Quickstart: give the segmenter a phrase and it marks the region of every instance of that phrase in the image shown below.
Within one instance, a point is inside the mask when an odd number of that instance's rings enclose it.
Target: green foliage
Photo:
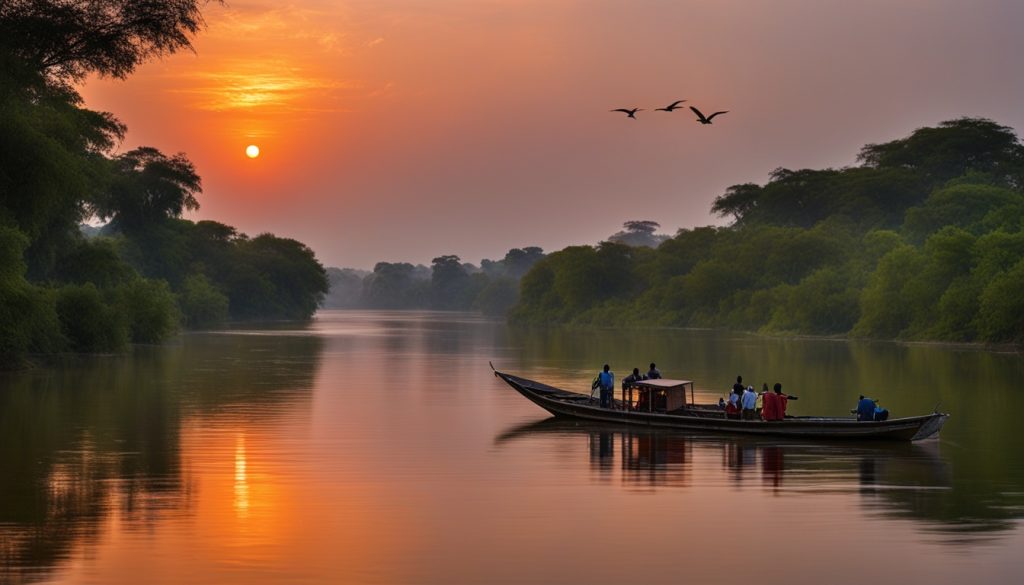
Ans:
[[[712,212],[735,219],[732,227],[683,230],[646,255],[623,262],[598,260],[601,248],[573,247],[552,254],[523,277],[519,302],[510,312],[510,320],[526,323],[571,322],[727,327],[776,332],[912,339],[1022,341],[1024,306],[1019,300],[1024,271],[1024,149],[1011,129],[980,119],[965,118],[918,130],[906,138],[862,149],[860,166],[841,169],[775,170],[766,185],[746,184],[732,186],[713,203]]]
[[[93,204],[97,214],[104,219],[110,219],[113,228],[131,234],[148,228],[166,219],[180,217],[184,211],[198,209],[199,205],[195,195],[201,191],[201,180],[188,158],[182,153],[168,157],[153,147],[141,147],[120,155],[114,159],[115,170],[114,177],[107,191]]]
[[[80,240],[57,261],[56,277],[63,282],[82,284],[90,282],[101,288],[109,288],[129,281],[137,276],[136,272],[123,260],[117,248],[117,241],[111,238],[100,237],[90,240]]]
[[[143,2],[116,0],[53,1],[49,0],[11,0],[0,3],[0,257],[0,361],[12,365],[31,352],[80,351],[120,351],[129,341],[153,344],[174,334],[182,317],[177,302],[182,299],[190,325],[210,326],[228,319],[228,297],[233,319],[307,319],[316,309],[327,287],[323,269],[307,246],[267,234],[251,239],[220,223],[178,220],[184,211],[198,208],[201,180],[185,154],[166,156],[153,147],[141,147],[115,156],[112,149],[123,140],[126,129],[112,114],[87,110],[72,86],[90,73],[123,77],[148,58],[190,48],[190,38],[200,27],[199,3],[193,0],[158,0]],[[79,224],[92,216],[111,220],[98,237],[84,239]]]
[[[770,320],[764,328],[769,331],[813,333],[818,334],[842,334],[850,330],[858,320],[860,311],[857,289],[851,281],[851,271],[838,267],[826,267],[808,276],[795,285],[782,285],[774,289],[775,297]]]
[[[979,321],[979,331],[983,339],[990,341],[1024,341],[1024,297],[1021,293],[1024,288],[1024,259],[1021,259],[1013,268],[996,276],[985,288],[980,300]]]
[[[174,295],[166,282],[161,280],[153,280],[137,278],[118,286],[113,292],[114,308],[127,320],[130,338],[133,343],[159,343],[177,332],[181,319],[181,314]]]
[[[57,290],[56,310],[60,323],[60,328],[72,350],[82,352],[114,352],[124,350],[129,341],[129,320],[126,315],[106,303],[97,287],[91,283],[81,285],[67,285]]]
[[[1011,207],[1018,207],[1022,202],[1022,196],[1020,192],[992,185],[976,184],[959,184],[937,190],[930,195],[923,205],[907,210],[904,229],[911,238],[918,241],[946,226],[955,226],[976,234],[992,230],[986,229],[986,223],[991,223],[995,217],[991,214],[999,214]]]
[[[25,278],[25,265],[22,259],[23,252],[27,245],[28,238],[13,228],[0,226],[0,368],[19,365],[26,354],[58,351],[62,343],[54,298],[50,291],[31,285]]]
[[[916,130],[909,137],[881,144],[869,144],[862,149],[859,158],[867,167],[909,169],[934,187],[972,172],[986,173],[1007,186],[1021,189],[1024,167],[1024,149],[1012,129],[982,118],[961,118],[940,123],[937,127],[927,127]]]
[[[202,274],[194,274],[185,279],[179,297],[179,304],[186,326],[193,329],[205,329],[218,327],[224,324],[229,318],[229,302],[228,297],[210,283],[208,279]]]
[[[189,37],[198,31],[202,23],[198,0],[165,0],[140,2],[136,0],[91,0],[70,2],[55,0],[5,0],[0,6],[0,44],[3,50],[54,82],[63,83],[80,80],[91,72],[123,79],[146,59],[191,48]]]

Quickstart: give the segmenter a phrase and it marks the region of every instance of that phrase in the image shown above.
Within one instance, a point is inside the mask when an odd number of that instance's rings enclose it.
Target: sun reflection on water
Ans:
[[[235,456],[234,493],[234,508],[237,516],[241,518],[248,517],[250,501],[249,500],[249,486],[247,472],[247,468],[245,439],[244,435],[239,434],[236,439]]]

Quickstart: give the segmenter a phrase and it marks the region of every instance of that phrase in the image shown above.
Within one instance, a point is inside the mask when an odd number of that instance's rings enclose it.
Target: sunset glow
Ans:
[[[126,81],[91,78],[80,88],[89,108],[114,112],[130,128],[123,149],[150,144],[166,152],[186,152],[204,180],[197,218],[226,221],[247,233],[269,231],[308,242],[327,265],[371,268],[379,260],[425,262],[440,254],[458,254],[466,261],[500,257],[508,248],[535,245],[551,250],[606,238],[628,219],[658,220],[669,235],[679,228],[726,221],[709,213],[711,202],[732,184],[765,181],[771,169],[850,165],[861,145],[904,136],[914,128],[965,115],[989,117],[1016,128],[1024,127],[1024,83],[1010,72],[1024,44],[1013,25],[1024,20],[1024,5],[1006,0],[983,0],[984,8],[954,3],[844,3],[823,8],[812,2],[605,2],[599,6],[566,0],[471,1],[467,0],[348,2],[309,0],[284,6],[264,0],[241,0],[204,8],[205,29],[194,38],[195,50],[145,64]],[[703,111],[730,110],[712,126],[699,127],[688,110],[668,113],[652,109],[683,98]],[[252,144],[273,139],[275,156],[256,165],[238,155],[237,136]],[[607,112],[623,105],[645,109],[629,125]],[[366,217],[385,217],[393,230],[382,230]]]
[[[260,154],[260,148],[255,145],[250,145],[245,148],[246,155],[250,158],[257,158]]]

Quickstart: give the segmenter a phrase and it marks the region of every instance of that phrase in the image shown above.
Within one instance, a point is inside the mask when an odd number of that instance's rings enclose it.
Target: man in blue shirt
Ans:
[[[598,375],[598,379],[600,390],[600,403],[602,408],[610,408],[614,389],[614,373],[610,371],[609,365],[605,364],[602,372]]]
[[[876,400],[860,395],[856,410],[857,418],[858,421],[873,421],[875,416]]]

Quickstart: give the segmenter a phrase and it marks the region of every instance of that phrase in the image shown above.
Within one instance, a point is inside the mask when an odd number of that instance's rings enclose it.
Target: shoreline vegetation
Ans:
[[[151,146],[118,152],[128,128],[111,113],[88,110],[74,87],[92,74],[124,79],[145,61],[192,48],[190,39],[203,25],[197,1],[158,2],[54,3],[14,0],[0,5],[0,369],[22,367],[34,358],[75,353],[120,353],[133,344],[158,344],[184,328],[211,328],[233,321],[311,318],[328,288],[326,273],[311,249],[300,242],[266,233],[250,237],[221,222],[182,220],[183,212],[198,209],[201,179],[185,154],[166,155]],[[103,223],[102,229],[86,224]]]
[[[202,180],[185,153],[167,155],[150,146],[118,151],[128,129],[111,113],[88,110],[74,87],[92,73],[124,79],[145,61],[192,48],[190,38],[203,27],[198,2],[109,2],[98,12],[90,2],[56,5],[26,0],[12,0],[0,6],[0,368],[19,367],[29,356],[121,352],[132,344],[158,344],[184,329],[211,329],[233,322],[310,319],[318,308],[474,310],[520,325],[715,328],[769,335],[1001,345],[1024,343],[1024,156],[1024,147],[1012,129],[983,118],[962,118],[919,129],[904,138],[861,148],[857,166],[834,169],[775,169],[766,184],[737,184],[715,199],[711,210],[732,224],[679,230],[674,236],[656,235],[656,221],[632,221],[597,246],[578,245],[548,254],[538,247],[513,248],[500,260],[483,260],[478,267],[450,254],[434,258],[431,266],[381,262],[371,272],[324,268],[304,243],[266,233],[251,237],[222,222],[182,220],[182,214],[199,208]]]
[[[629,328],[693,328],[729,330],[778,337],[930,343],[1009,350],[1024,342],[1024,207],[1024,148],[1013,130],[984,118],[961,118],[916,130],[904,138],[861,148],[858,165],[839,169],[775,169],[766,185],[735,184],[713,202],[712,211],[733,221],[730,225],[680,229],[675,236],[655,235],[656,221],[627,221],[622,231],[595,246],[575,245],[546,255],[538,248],[519,279],[507,279],[501,300],[483,313],[506,316],[510,324]],[[448,256],[435,259],[433,269],[402,264],[405,280],[393,278],[394,264],[379,263],[373,273],[331,268],[332,280],[344,273],[345,287],[333,286],[326,308],[396,308],[483,309],[470,293],[459,304],[435,305],[444,258],[465,283],[492,275],[495,263],[485,259],[479,268]]]
[[[511,323],[695,326],[788,335],[836,336],[855,339],[994,344],[1016,344],[1024,340],[1024,209],[1024,149],[1013,130],[987,119],[962,118],[915,130],[909,137],[862,148],[858,166],[836,169],[774,170],[767,185],[736,184],[715,200],[711,211],[734,219],[730,226],[684,229],[655,248],[633,247],[605,241],[596,246],[573,246],[546,256],[523,277],[519,301],[508,315]]]

